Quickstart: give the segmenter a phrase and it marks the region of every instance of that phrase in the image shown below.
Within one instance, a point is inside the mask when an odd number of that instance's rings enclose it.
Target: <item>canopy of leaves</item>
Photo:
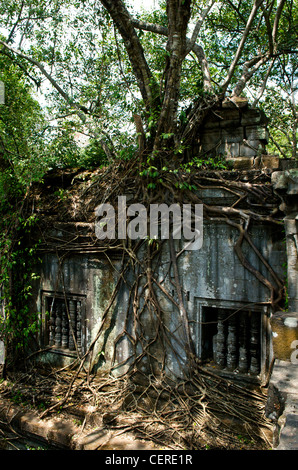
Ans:
[[[4,55],[0,55],[0,79],[5,85],[5,94],[4,98],[5,104],[0,104],[0,183],[1,207],[6,205],[8,200],[21,193],[28,184],[35,179],[39,179],[44,172],[45,166],[43,158],[45,154],[43,136],[45,125],[43,114],[39,104],[32,96],[30,88],[22,70],[7,57]]]
[[[149,153],[161,146],[165,135],[168,147],[180,148],[189,132],[191,109],[194,117],[197,112],[195,104],[209,96],[215,97],[209,103],[220,102],[227,96],[244,94],[253,105],[263,106],[271,120],[272,151],[276,150],[275,141],[282,155],[296,155],[297,137],[297,116],[295,98],[297,91],[297,65],[295,61],[297,15],[297,5],[291,0],[273,0],[185,1],[171,0],[154,2],[154,7],[142,11],[134,1],[58,0],[50,2],[32,0],[0,1],[1,25],[4,36],[1,42],[1,54],[8,56],[16,68],[20,68],[44,95],[43,106],[48,117],[47,140],[51,156],[46,164],[73,165],[86,161],[74,138],[77,131],[88,136],[100,149],[97,161],[93,159],[98,165],[116,158],[128,158],[135,153],[143,131],[143,142]],[[140,116],[142,120],[135,136],[134,115]],[[191,124],[193,137],[200,121]],[[274,89],[277,98],[272,99]]]

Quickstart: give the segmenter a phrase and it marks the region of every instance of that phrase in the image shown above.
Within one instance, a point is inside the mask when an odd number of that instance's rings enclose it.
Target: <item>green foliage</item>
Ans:
[[[1,294],[0,299],[0,304],[4,308],[5,314],[4,318],[0,316],[0,338],[5,340],[6,347],[9,351],[13,350],[14,354],[14,358],[27,349],[40,326],[39,314],[31,312],[30,305],[30,299],[32,295],[33,286],[39,278],[35,271],[36,265],[42,261],[36,257],[36,251],[39,243],[30,246],[27,242],[31,229],[36,224],[36,216],[31,216],[25,219],[16,213],[10,217],[14,221],[15,229],[10,237],[5,219],[1,223],[2,228],[0,240],[0,290]]]
[[[274,154],[280,154],[287,158],[292,158],[290,157],[298,158],[298,150],[297,146],[298,136],[298,126],[295,122],[295,117],[289,104],[289,98],[281,96],[283,95],[276,96],[274,89],[268,89],[266,95],[265,99],[261,106],[265,111],[270,121],[270,137],[269,144],[267,148],[269,153]]]
[[[269,153],[276,153],[288,158],[298,158],[298,126],[296,98],[298,87],[298,59],[293,57],[291,60],[283,61],[277,61],[281,69],[284,68],[284,80],[280,84],[282,87],[282,93],[276,93],[277,84],[272,84],[268,85],[262,99],[259,104],[266,114],[269,119],[270,138],[268,148]]]
[[[74,139],[74,137],[71,129],[60,126],[52,133],[51,140],[48,145],[47,150],[47,156],[46,158],[48,167],[52,168],[59,167],[76,167],[80,158],[80,150]]]
[[[118,156],[119,160],[127,161],[130,160],[135,157],[135,156],[137,152],[137,148],[135,144],[133,143],[130,144],[125,146],[121,149],[118,152]]]
[[[3,169],[5,170],[0,171],[0,214],[8,213],[14,208],[15,202],[23,193],[23,187],[12,172],[8,169]]]
[[[39,179],[43,173],[45,166],[43,159],[44,151],[43,132],[45,125],[44,117],[40,106],[36,100],[32,98],[32,93],[23,72],[6,56],[0,55],[0,79],[5,85],[5,104],[0,105],[0,166],[3,171],[1,184],[3,188],[6,179],[10,180],[12,175],[18,181],[20,185],[26,186],[32,181]]]
[[[195,157],[189,162],[185,164],[182,164],[181,167],[188,173],[189,173],[194,169],[204,169],[225,170],[230,169],[230,165],[229,164],[224,157],[219,155],[214,157],[210,156],[206,156],[202,155],[204,156],[199,156]]]
[[[106,165],[108,162],[107,156],[98,141],[92,140],[83,150],[79,159],[79,165],[86,168],[97,168],[101,166]]]
[[[2,0],[0,4],[3,30],[7,30],[7,39],[48,70],[65,95],[53,87],[47,87],[40,69],[29,64],[25,59],[11,55],[10,59],[3,55],[1,60],[13,60],[15,68],[12,77],[20,69],[36,84],[40,85],[46,101],[47,126],[43,133],[44,141],[40,142],[36,136],[32,145],[33,134],[22,139],[21,155],[29,155],[24,164],[24,157],[17,159],[25,178],[36,177],[48,167],[82,166],[89,167],[106,164],[107,158],[104,154],[104,143],[109,145],[112,141],[113,158],[128,159],[134,154],[136,137],[131,138],[135,130],[131,117],[136,113],[142,116],[146,138],[153,139],[159,117],[158,107],[154,116],[145,110],[134,68],[129,60],[125,44],[110,16],[100,2],[69,0],[57,0],[50,2],[31,0],[16,2]],[[197,44],[201,45],[208,63],[215,94],[221,93],[220,85],[226,76],[240,43],[253,3],[249,0],[238,2],[217,2],[204,21],[197,39]],[[289,89],[284,69],[278,61],[285,58],[296,45],[297,3],[286,0],[280,19],[277,40],[276,62],[271,72],[279,98]],[[148,31],[136,29],[136,33],[142,45],[148,66],[152,73],[151,89],[160,96],[162,102],[169,56],[167,48],[167,37]],[[181,125],[187,122],[187,109],[195,101],[204,97],[203,76],[199,58],[191,52],[183,60],[176,118]],[[242,76],[245,64],[258,54],[267,54],[269,41],[265,15],[261,7],[255,18],[253,27],[246,39],[242,54],[230,83],[229,94]],[[166,2],[160,0],[151,11],[146,11],[146,7],[140,11],[134,1],[124,0],[125,4],[135,18],[163,27],[168,27]],[[252,103],[264,82],[268,68],[267,62],[253,74],[247,96]],[[193,1],[191,22],[188,37],[206,5],[206,1]],[[271,99],[269,109],[271,129],[279,128],[277,103]],[[74,139],[74,133],[79,130],[90,135],[90,145],[83,150]],[[264,7],[270,17],[269,22],[272,27],[279,2],[274,1]],[[33,111],[32,103],[25,99],[27,110],[31,107],[33,123],[26,120],[29,129],[36,129],[37,110]],[[172,132],[165,131],[160,145],[170,145]],[[286,144],[283,130],[272,134],[282,140],[282,150]],[[290,125],[293,126],[293,114],[289,113]],[[16,154],[14,143],[10,138],[10,146]],[[30,149],[24,149],[25,142],[30,143]],[[39,161],[38,169],[33,166],[35,161]],[[15,134],[11,125],[10,135]],[[289,154],[290,149],[286,148],[284,153]],[[182,146],[178,153],[184,154]]]
[[[195,170],[199,169],[218,170],[224,170],[231,169],[230,165],[223,156],[205,156],[204,155],[195,157],[189,162],[180,164],[181,170],[186,173],[190,173]],[[179,170],[178,168],[174,169],[170,169],[166,166],[164,166],[160,169],[153,165],[151,160],[152,159],[148,158],[147,163],[143,163],[143,170],[139,173],[147,182],[147,189],[155,189],[158,185],[164,181],[164,176],[168,173],[172,173],[177,174]],[[176,183],[176,188],[182,190],[186,190],[195,191],[197,188],[193,185],[192,185],[185,182],[181,183]]]
[[[271,137],[267,151],[281,156],[297,158],[297,141],[298,137],[297,112],[297,86],[298,82],[297,41],[298,2],[286,1],[280,18],[276,42],[276,50],[271,59],[253,73],[248,86],[244,93],[251,105],[262,107],[269,119],[269,129]],[[223,2],[209,14],[200,37],[204,45],[206,54],[210,61],[210,70],[215,83],[219,84],[223,80],[238,46],[251,6],[251,2],[246,0],[234,5],[231,9],[232,2]],[[248,62],[258,54],[268,55],[269,39],[265,16],[261,8],[254,22],[254,28],[245,43],[241,59],[232,79],[229,91],[231,91],[243,72],[243,64]],[[282,2],[275,1],[263,6],[269,17],[269,24],[273,27],[278,5]],[[270,76],[267,76],[269,65],[271,63]]]

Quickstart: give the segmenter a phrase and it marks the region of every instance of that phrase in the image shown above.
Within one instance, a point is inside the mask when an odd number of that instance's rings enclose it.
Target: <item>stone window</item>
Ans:
[[[57,294],[43,293],[43,330],[42,334],[43,346],[51,346],[54,351],[67,354],[76,354],[77,351],[80,355],[84,352],[85,334],[84,328],[85,308],[85,297],[83,296]]]
[[[232,371],[236,370],[242,373],[248,373],[256,375],[260,372],[261,364],[261,321],[262,313],[260,312],[227,309],[210,307],[202,307],[201,351],[202,359],[207,362],[212,361],[220,368]]]

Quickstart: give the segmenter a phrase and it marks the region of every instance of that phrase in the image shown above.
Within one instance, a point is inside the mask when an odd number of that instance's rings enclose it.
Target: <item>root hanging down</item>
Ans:
[[[110,167],[95,174],[87,183],[77,178],[69,188],[66,200],[48,199],[44,207],[45,213],[54,212],[59,213],[59,219],[73,221],[75,232],[60,240],[49,234],[46,217],[39,225],[44,239],[39,248],[40,254],[51,251],[60,259],[60,273],[67,257],[82,251],[99,254],[114,267],[117,279],[102,315],[98,328],[86,350],[74,360],[62,398],[59,402],[51,401],[41,416],[45,416],[79,398],[92,401],[105,418],[105,426],[119,432],[132,432],[137,437],[153,441],[159,445],[177,449],[239,448],[245,444],[254,448],[270,448],[271,422],[265,417],[266,389],[241,386],[204,368],[196,356],[182,282],[179,276],[178,264],[183,252],[176,251],[173,239],[165,240],[106,240],[99,245],[93,233],[87,238],[77,221],[94,225],[94,210],[97,205],[108,201],[117,207],[117,197],[126,194],[133,195],[132,201],[147,204],[155,202],[170,204],[174,202],[204,205],[204,218],[210,221],[219,221],[232,227],[237,235],[234,250],[242,266],[268,289],[270,300],[265,303],[275,310],[283,298],[284,284],[255,245],[249,231],[251,224],[265,223],[280,227],[280,220],[276,218],[268,185],[253,180],[249,182],[221,172],[164,172],[154,193],[148,189],[148,181],[141,177],[133,164],[129,162],[124,166]],[[98,345],[110,327],[112,312],[125,287],[128,301],[124,304],[121,325],[113,339],[110,370],[106,375],[98,375]],[[231,205],[219,206],[204,203],[201,193],[206,189],[218,189],[233,199]],[[243,249],[244,242],[254,254],[263,270],[255,268],[248,260]],[[160,268],[165,250],[168,256],[168,271],[161,276]],[[124,340],[129,354],[120,360],[119,350]],[[169,365],[172,361],[180,372],[175,378]],[[116,252],[121,262],[116,268],[111,257]],[[171,307],[170,313],[164,307],[166,301]]]

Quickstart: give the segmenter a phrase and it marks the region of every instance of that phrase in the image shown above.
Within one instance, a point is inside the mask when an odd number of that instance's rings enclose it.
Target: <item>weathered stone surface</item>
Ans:
[[[234,158],[228,157],[226,162],[230,162],[233,166],[233,168],[240,170],[246,170],[254,168],[254,158],[252,157],[240,157]]]
[[[270,379],[269,392],[270,397],[270,391],[276,390],[280,398],[279,399],[281,410],[281,414],[279,413],[274,417],[272,415],[273,421],[276,421],[276,432],[275,441],[273,445],[274,449],[279,450],[298,450],[297,432],[298,426],[298,365],[290,362],[277,359],[274,364],[273,371]],[[276,410],[277,412],[278,404],[277,402]]]
[[[239,143],[243,141],[244,136],[244,132],[242,127],[235,127],[233,128],[226,128],[222,129],[221,133],[221,137],[224,142],[230,143],[239,142]]]
[[[282,158],[280,160],[280,170],[284,171],[286,170],[293,169],[297,168],[297,161],[296,159],[288,158],[290,159]]]
[[[278,169],[280,164],[280,160],[278,156],[270,155],[261,155],[263,156],[256,157],[254,161],[254,167],[258,169],[266,168],[271,169]]]
[[[42,444],[48,444],[54,448],[52,449],[69,450],[151,450],[159,448],[153,442],[137,440],[130,434],[121,437],[117,436],[118,431],[106,429],[104,425],[97,423],[96,429],[90,430],[90,428],[82,431],[82,425],[76,425],[73,419],[66,417],[60,417],[40,419],[37,412],[24,409],[3,398],[1,400],[0,416],[1,426],[9,429],[13,428],[26,441],[35,439]]]
[[[290,311],[298,311],[298,229],[298,168],[282,171],[278,171],[273,173],[271,178],[274,189],[282,197],[283,203],[280,205],[280,209],[284,211],[286,215],[284,221],[286,237],[287,255],[287,276],[288,284],[287,288],[288,296],[288,307]]]
[[[271,318],[273,342],[273,348],[275,359],[273,371],[270,380],[270,388],[275,387],[278,392],[283,399],[283,405],[284,409],[276,424],[277,434],[276,443],[274,447],[278,450],[298,450],[298,444],[297,440],[298,418],[298,353],[297,349],[298,343],[298,232],[298,206],[297,202],[298,186],[298,170],[296,168],[273,172],[271,180],[275,191],[280,194],[284,201],[280,208],[287,214],[284,220],[286,237],[287,253],[287,274],[288,312],[278,312]]]
[[[286,240],[287,246],[287,263],[288,285],[288,305],[290,310],[294,311],[298,311],[298,245],[298,215],[292,214],[294,215],[288,215],[285,219]]]
[[[237,230],[224,223],[213,223],[206,220],[204,224],[203,245],[200,250],[186,251],[179,257],[179,272],[186,297],[187,308],[198,355],[202,352],[201,347],[202,335],[200,324],[204,308],[218,308],[237,309],[246,304],[270,301],[270,293],[240,262],[235,252],[234,247],[239,235]],[[97,333],[117,279],[120,261],[113,258],[113,264],[99,255],[85,254],[72,255],[65,259],[62,269],[55,253],[46,253],[41,268],[41,278],[37,300],[36,310],[44,312],[44,296],[52,292],[63,295],[63,290],[84,299],[86,309],[84,343],[88,346]],[[114,354],[115,339],[124,331],[129,300],[129,289],[123,286],[112,308],[105,317],[104,330],[96,344],[94,355],[98,360],[94,369],[103,374],[109,371],[113,358],[116,364],[124,364],[113,372],[123,374],[131,362],[126,360],[133,355],[132,345],[127,336],[122,335]],[[283,276],[284,246],[280,242],[276,230],[268,226],[252,226],[250,234],[259,250],[266,259],[270,259],[272,267],[279,275]],[[180,347],[183,343],[183,333],[181,329],[179,311],[174,311],[171,303],[160,291],[158,295],[164,314],[164,320],[167,327],[177,339],[177,344],[173,340],[176,352],[186,361],[185,351]],[[200,196],[209,204],[233,204],[236,200],[234,194],[224,192],[219,188],[215,189],[207,188],[200,190]],[[166,248],[162,255],[161,266],[158,273],[159,279],[167,279],[163,283],[164,288],[171,293],[173,288],[168,279],[170,256]],[[74,359],[61,350],[59,354],[52,352],[44,353],[43,361],[52,361],[59,366],[70,362]],[[170,347],[167,356],[167,373],[179,376],[182,369]],[[257,256],[244,246],[244,253],[249,262],[258,270],[263,269]],[[144,313],[142,319],[146,324],[146,336],[154,338],[155,327],[148,316],[148,322]],[[178,241],[177,252],[183,247],[183,242]],[[144,373],[147,366],[144,360]],[[163,354],[157,350],[155,354]],[[265,345],[267,339],[263,338]]]
[[[239,110],[235,109],[230,109],[228,110],[224,110],[224,112],[218,114],[221,116],[221,120],[219,122],[220,127],[223,129],[227,128],[232,129],[230,128],[236,127],[236,128],[241,126],[241,114]]]
[[[273,349],[275,358],[284,361],[290,361],[296,346],[295,340],[298,345],[298,312],[277,312],[271,317],[270,322],[272,327],[273,345]]]
[[[265,152],[265,145],[268,141],[267,121],[265,115],[258,110],[250,109],[238,109],[233,102],[226,101],[227,108],[224,107],[211,115],[206,119],[205,123],[200,132],[200,142],[199,153],[206,153],[211,152],[217,155],[224,155],[228,157],[255,157]]]
[[[9,400],[5,400],[2,396],[1,400],[0,419],[3,425],[11,425],[24,436],[28,435],[29,436],[34,437],[34,436],[60,448],[71,448],[73,436],[79,431],[71,420],[55,418],[51,419],[40,419],[37,412],[25,409],[17,405],[12,404]]]
[[[237,96],[233,96],[233,97],[225,99],[222,104],[223,108],[228,109],[243,108],[247,107],[248,103],[248,100],[245,98]]]
[[[263,147],[261,146],[260,141],[249,141],[245,139],[244,139],[239,149],[239,157],[247,157],[245,158],[251,157],[255,157],[259,154]]]
[[[298,195],[298,169],[296,168],[294,169],[290,169],[286,172],[288,179],[288,188],[287,193],[290,195]]]
[[[273,173],[271,179],[274,189],[278,190],[282,189],[283,190],[287,190],[288,195],[289,194],[298,194],[298,170],[297,168],[294,168],[283,171],[277,171]]]
[[[217,149],[217,153],[224,155],[227,157],[238,157],[239,155],[240,144],[237,142],[225,142],[224,144],[220,145]]]
[[[204,123],[204,129],[207,131],[215,131],[215,132],[219,131],[220,126],[221,122],[219,116],[212,116],[209,120]]]
[[[253,125],[266,124],[268,123],[268,119],[263,111],[262,111],[258,109],[249,109],[245,111],[247,112],[243,112],[241,116],[241,125],[244,126],[249,126]]]
[[[288,181],[286,173],[283,171],[277,171],[273,173],[272,172],[271,180],[273,187],[273,188],[277,190],[282,189],[286,189],[288,184]]]
[[[265,141],[263,142],[268,143],[269,138],[269,134],[268,131],[264,125],[262,126],[246,126],[245,129],[246,137],[249,141],[254,140],[252,141],[260,140]]]

